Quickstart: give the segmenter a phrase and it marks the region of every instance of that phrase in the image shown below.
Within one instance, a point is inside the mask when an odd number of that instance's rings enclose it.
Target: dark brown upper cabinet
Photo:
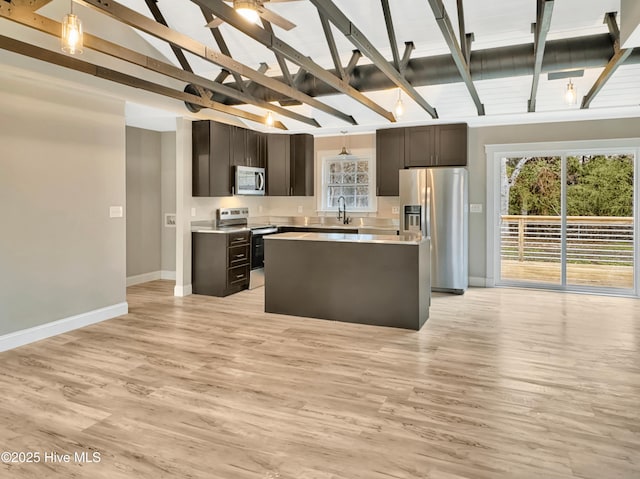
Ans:
[[[290,163],[291,187],[290,191],[292,196],[313,196],[314,192],[314,137],[309,134],[295,134],[290,136]]]
[[[193,169],[192,176],[192,195],[205,197],[222,196],[229,196],[233,193],[231,189],[233,182],[231,163],[231,149],[230,141],[231,129],[230,125],[205,120],[192,122],[192,165]]]
[[[232,166],[247,166],[247,130],[241,127],[231,126],[231,148]]]
[[[431,126],[422,126],[418,127],[405,128],[405,156],[404,167],[411,167],[434,166],[435,146],[435,128]]]
[[[378,196],[399,196],[399,169],[414,167],[467,166],[467,146],[468,126],[464,124],[438,125],[376,130],[376,179]]]
[[[399,196],[399,176],[398,171],[404,168],[405,156],[405,128],[394,128],[390,129],[377,130],[376,135],[376,192],[377,196]]]
[[[437,125],[406,128],[405,139],[405,167],[467,166],[467,146],[468,126],[464,124],[449,124],[447,125]]]
[[[291,192],[290,147],[290,135],[282,134],[269,134],[267,140],[267,153],[266,174],[267,178],[266,191],[268,196],[290,196]]]
[[[435,134],[436,151],[435,166],[467,166],[468,160],[467,146],[468,144],[468,128],[467,124],[452,124],[448,125],[440,125],[436,127]]]

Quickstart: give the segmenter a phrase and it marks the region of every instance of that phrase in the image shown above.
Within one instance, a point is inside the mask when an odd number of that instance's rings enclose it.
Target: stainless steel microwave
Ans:
[[[265,195],[265,169],[256,167],[236,166],[235,191],[235,195]]]

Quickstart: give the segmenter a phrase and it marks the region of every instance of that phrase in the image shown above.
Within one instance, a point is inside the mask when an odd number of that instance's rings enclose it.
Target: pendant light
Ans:
[[[273,115],[271,111],[268,111],[266,116],[265,123],[268,127],[273,127],[274,123],[274,119]]]
[[[63,51],[71,55],[83,53],[83,38],[82,25],[80,20],[73,12],[73,0],[70,0],[70,13],[64,16],[62,23],[61,46]]]
[[[257,4],[256,0],[234,0],[234,9],[242,16],[248,21],[252,23],[257,24],[259,20],[259,16],[257,8]]]
[[[341,132],[343,135],[343,146],[341,152],[337,155],[342,156],[346,156],[350,155],[346,147],[346,136],[347,132],[346,130],[342,130]]]
[[[578,98],[577,90],[574,85],[570,79],[568,84],[567,84],[564,96],[564,100],[567,105],[573,105],[577,104],[577,96]]]
[[[404,114],[405,110],[401,95],[401,91],[402,90],[398,89],[398,97],[394,110],[396,119],[397,118],[399,118]]]

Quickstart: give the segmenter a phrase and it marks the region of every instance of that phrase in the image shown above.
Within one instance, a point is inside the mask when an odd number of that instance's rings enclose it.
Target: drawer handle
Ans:
[[[243,254],[239,254],[235,255],[235,258],[244,258],[245,255]]]
[[[235,238],[237,239],[233,239],[232,242],[236,243],[241,242],[245,242],[245,239],[243,238]]]
[[[236,275],[236,279],[239,279],[244,278],[245,275],[243,274],[239,275]]]

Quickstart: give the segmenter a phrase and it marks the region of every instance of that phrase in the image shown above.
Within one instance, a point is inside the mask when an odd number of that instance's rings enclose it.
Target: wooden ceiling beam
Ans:
[[[286,96],[307,104],[351,124],[358,124],[353,117],[279,81],[260,73],[230,57],[214,50],[185,35],[171,29],[112,0],[108,1],[100,0],[78,0],[79,3],[106,14],[119,21],[167,42],[175,45],[193,54],[230,71],[235,72],[267,88]]]
[[[395,122],[394,115],[351,86],[347,82],[325,69],[279,38],[256,25],[248,22],[222,0],[191,0],[199,5],[206,5],[214,14],[246,35],[270,49],[278,52],[290,61],[305,69],[309,73],[321,81],[327,84],[339,92],[349,96],[371,110],[382,116],[391,122]]]
[[[120,72],[97,65],[66,55],[42,48],[8,37],[0,35],[0,48],[25,56],[73,70],[134,88],[140,89],[188,103],[192,103],[197,105],[258,123],[265,123],[266,117],[247,112],[240,109],[212,101],[200,96],[177,90]],[[286,126],[280,122],[275,122],[274,127],[285,130]]]
[[[456,66],[476,106],[478,114],[481,116],[485,115],[485,108],[481,101],[472,79],[468,63],[461,49],[449,17],[443,4],[442,0],[428,0],[438,25],[449,48]]]
[[[528,103],[528,112],[535,112],[536,106],[536,99],[542,67],[547,35],[550,29],[552,14],[554,6],[554,0],[537,0],[537,14],[536,23],[532,25],[534,34],[534,69],[531,93]]]
[[[620,35],[615,12],[610,12],[605,15],[604,21],[608,26],[614,45],[614,55],[605,67],[603,71],[589,91],[583,98],[581,105],[581,109],[588,109],[592,102],[616,71],[626,60],[633,52],[634,48],[620,49]]]
[[[400,61],[398,48],[396,36],[388,0],[381,0],[381,3],[388,37],[392,53],[394,65],[397,71],[400,72]]]
[[[437,112],[415,89],[382,55],[365,36],[344,14],[331,0],[310,0],[312,4],[330,20],[343,34],[350,41],[365,55],[391,80],[409,97],[417,103],[434,118],[438,117]]]
[[[230,87],[197,75],[168,63],[163,62],[99,38],[84,32],[84,44],[86,48],[99,52],[183,82],[201,86],[216,93],[272,111],[278,114],[316,127],[320,126],[316,120],[264,101]],[[53,36],[58,36],[61,29],[60,23],[32,12],[23,7],[4,7],[0,1],[0,18],[4,18]]]
[[[168,27],[166,20],[164,17],[157,4],[157,0],[145,0],[146,4],[153,16],[156,21],[161,24]],[[191,67],[182,50],[175,45],[171,44],[170,46],[173,52],[181,66],[185,70],[193,73],[193,69]]]

